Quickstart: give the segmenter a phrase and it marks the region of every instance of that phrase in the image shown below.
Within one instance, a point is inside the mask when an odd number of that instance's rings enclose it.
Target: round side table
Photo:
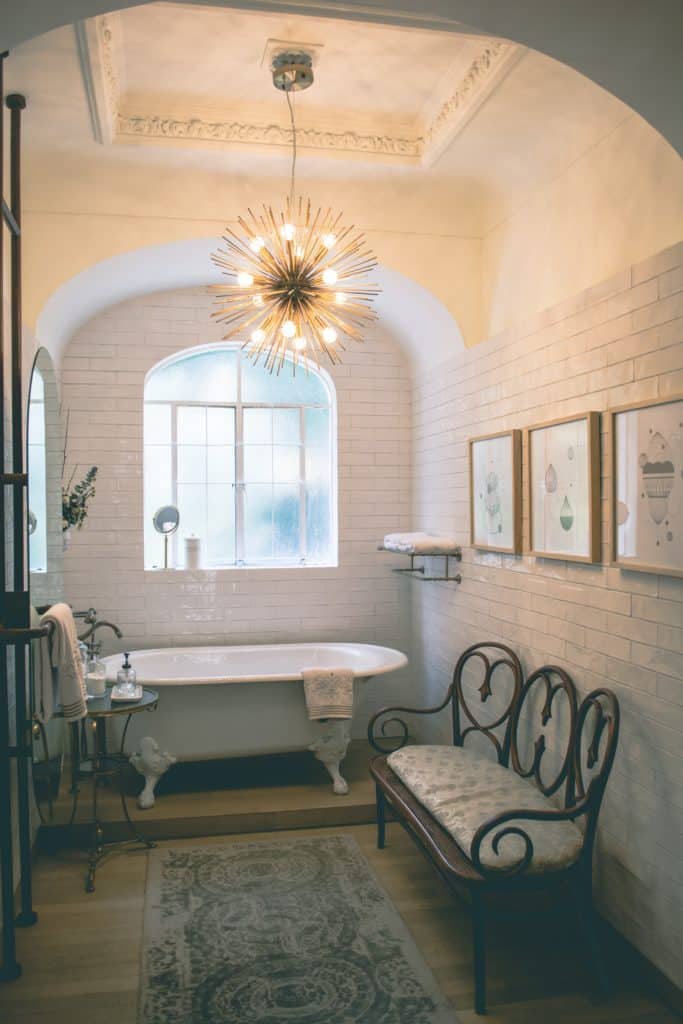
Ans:
[[[79,791],[78,782],[85,779],[92,780],[91,842],[89,849],[89,865],[85,889],[89,894],[95,890],[94,880],[97,869],[104,857],[115,848],[133,842],[152,848],[157,844],[142,836],[130,817],[127,804],[123,772],[128,763],[128,758],[124,751],[126,736],[131,719],[137,713],[155,711],[160,696],[155,690],[143,689],[142,698],[134,702],[112,702],[110,688],[104,696],[88,699],[88,713],[85,719],[72,724],[73,762],[72,791],[76,801]],[[105,841],[104,825],[99,818],[98,801],[98,790],[110,779],[117,779],[123,812],[132,839]],[[107,749],[106,730],[106,720],[116,716],[127,716],[118,753],[109,753]],[[87,733],[89,729],[91,737],[91,753],[88,753]],[[72,822],[75,816],[75,807]]]

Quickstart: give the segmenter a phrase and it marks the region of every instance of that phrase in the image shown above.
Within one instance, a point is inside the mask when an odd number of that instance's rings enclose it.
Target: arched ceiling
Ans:
[[[194,239],[139,249],[97,263],[65,283],[53,293],[39,316],[36,329],[38,343],[48,349],[58,367],[68,342],[81,326],[105,309],[138,295],[222,282],[224,278],[211,263],[210,256],[220,243],[219,239]],[[376,301],[380,321],[378,330],[394,340],[402,349],[416,373],[444,361],[464,348],[459,328],[452,316],[427,290],[403,274],[385,267],[380,267],[372,274],[382,290]]]
[[[472,30],[514,40],[566,63],[613,93],[648,120],[679,150],[683,152],[683,116],[680,102],[683,60],[683,7],[678,0],[651,0],[647,3],[624,4],[621,0],[575,0],[570,5],[562,0],[529,0],[522,5],[500,0],[392,0],[345,0],[344,4],[322,0],[235,0],[226,3],[219,2],[215,6],[281,11],[462,32]],[[63,0],[58,5],[51,0],[24,0],[5,11],[0,26],[0,49],[7,49],[58,26],[85,19],[111,10],[111,0]],[[117,8],[138,7],[137,0],[118,0]],[[204,7],[202,0],[189,0]]]

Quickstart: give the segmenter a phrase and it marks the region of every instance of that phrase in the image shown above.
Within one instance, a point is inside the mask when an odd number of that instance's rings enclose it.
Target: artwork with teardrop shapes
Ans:
[[[613,413],[615,498],[615,560],[626,567],[683,576],[683,399],[672,399]]]
[[[329,209],[313,209],[309,200],[286,201],[284,211],[276,215],[270,206],[264,206],[260,215],[248,210],[248,219],[238,218],[239,230],[225,229],[224,246],[212,255],[213,263],[228,277],[228,283],[210,287],[217,293],[215,319],[228,327],[224,339],[244,336],[243,347],[255,364],[262,360],[266,368],[278,374],[287,361],[295,371],[298,364],[310,360],[319,366],[322,357],[333,364],[341,362],[341,354],[348,342],[363,342],[362,332],[377,316],[372,304],[380,289],[366,280],[378,264],[362,236]]]
[[[469,439],[471,527],[471,542],[473,546],[489,550],[516,553],[521,549],[521,441],[520,432],[516,430]]]
[[[591,520],[590,465],[591,453],[588,420],[584,417],[531,428],[529,435],[529,448],[531,491],[531,547],[534,552],[552,557],[591,558]]]

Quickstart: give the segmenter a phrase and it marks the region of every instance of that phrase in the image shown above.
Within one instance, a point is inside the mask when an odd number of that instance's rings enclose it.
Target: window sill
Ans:
[[[195,569],[180,567],[145,567],[143,572],[151,574],[171,574],[175,575],[186,574],[212,574],[256,572],[287,572],[339,568],[339,561],[332,562],[300,564],[296,563],[275,565],[257,564],[251,564],[207,567],[203,566]]]

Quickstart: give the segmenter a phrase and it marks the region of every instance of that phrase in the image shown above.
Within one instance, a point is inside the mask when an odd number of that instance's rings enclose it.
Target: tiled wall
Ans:
[[[203,288],[150,295],[112,308],[86,325],[69,344],[63,364],[63,408],[70,411],[67,478],[74,460],[81,463],[81,473],[93,463],[99,466],[96,495],[85,528],[73,532],[73,542],[64,562],[66,599],[79,609],[94,605],[101,616],[118,623],[126,635],[118,649],[204,643],[227,644],[322,640],[360,640],[407,649],[409,638],[409,603],[396,576],[390,573],[391,559],[376,552],[377,543],[387,530],[408,527],[410,506],[410,382],[401,352],[378,333],[345,353],[343,364],[332,371],[338,399],[339,567],[267,570],[143,571],[142,401],[145,373],[160,360],[186,347],[221,339],[220,327],[211,322],[212,298]],[[358,731],[363,734],[368,708],[406,683],[406,673],[375,680],[357,711]],[[101,634],[112,651],[111,634]]]
[[[443,693],[457,655],[469,644],[488,638],[506,641],[518,652],[527,670],[551,662],[568,668],[582,692],[604,684],[617,692],[623,714],[620,746],[602,812],[598,860],[598,898],[603,911],[632,942],[677,983],[683,982],[683,860],[683,579],[621,571],[607,565],[608,442],[606,416],[602,424],[602,489],[603,565],[590,565],[477,552],[469,548],[467,438],[588,410],[602,411],[631,402],[683,393],[683,248],[680,244],[537,316],[532,322],[469,350],[415,383],[413,398],[413,526],[454,532],[464,545],[461,586],[411,583],[413,598],[413,675],[427,703]],[[447,721],[442,718],[435,734],[447,735]]]

